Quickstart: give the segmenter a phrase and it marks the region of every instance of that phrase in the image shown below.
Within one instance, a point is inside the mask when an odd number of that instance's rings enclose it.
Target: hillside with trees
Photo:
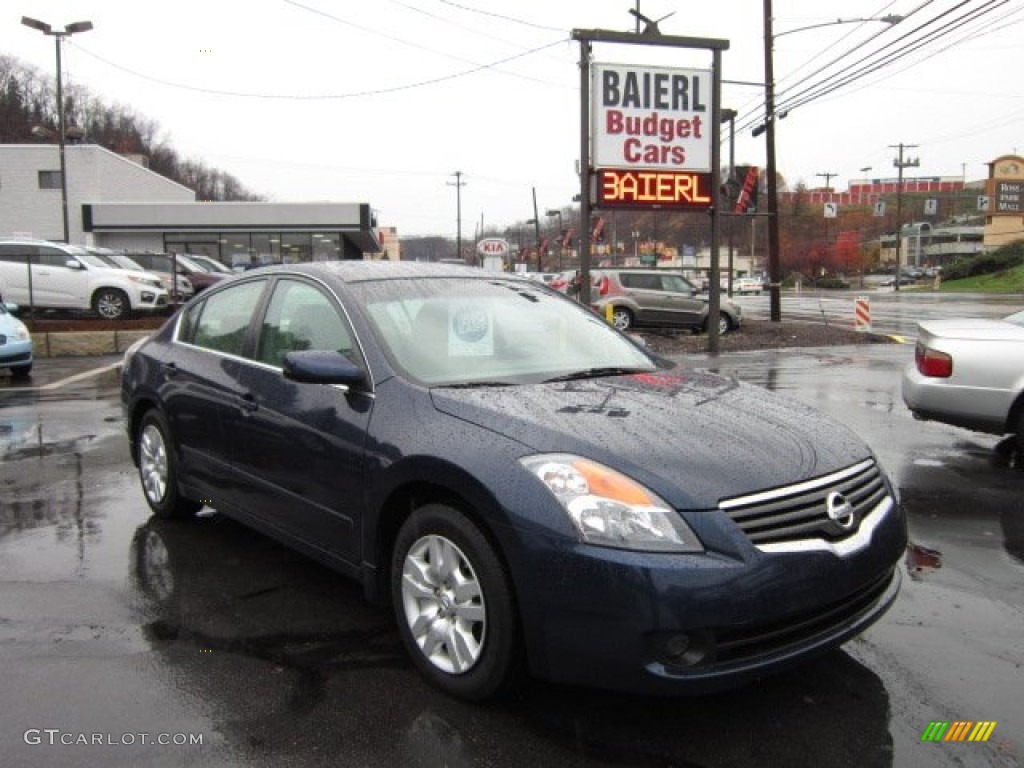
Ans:
[[[64,88],[65,120],[68,134],[81,135],[73,141],[98,145],[118,154],[144,156],[150,170],[194,190],[199,200],[224,201],[259,201],[266,198],[248,191],[237,178],[221,170],[209,167],[201,161],[182,158],[165,139],[158,124],[124,105],[106,103],[83,86],[72,85]],[[0,55],[0,144],[29,144],[52,143],[54,138],[36,135],[33,129],[56,132],[58,127],[55,93],[55,80],[12,56]]]

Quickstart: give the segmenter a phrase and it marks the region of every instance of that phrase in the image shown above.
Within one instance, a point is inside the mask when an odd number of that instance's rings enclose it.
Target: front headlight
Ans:
[[[141,284],[147,285],[158,288],[162,288],[162,281],[158,278],[151,278],[133,275],[128,275],[127,277],[130,281]]]
[[[584,541],[594,545],[639,551],[687,553],[703,552],[704,548],[696,535],[677,512],[657,496],[636,482],[616,471],[597,463],[577,456],[564,454],[549,454],[527,457],[520,460],[523,466],[539,478],[561,504]]]
[[[14,339],[18,341],[26,341],[30,339],[30,333],[26,325],[17,320],[14,325]]]

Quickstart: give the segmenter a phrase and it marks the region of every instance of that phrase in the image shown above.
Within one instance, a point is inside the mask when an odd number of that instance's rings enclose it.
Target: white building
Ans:
[[[96,145],[66,145],[65,155],[68,196],[69,240],[73,243],[124,249],[206,254],[229,265],[363,258],[364,254],[382,251],[375,214],[367,203],[198,202],[193,191],[136,163]],[[19,236],[63,240],[62,202],[58,146],[52,145],[0,145],[0,236]]]

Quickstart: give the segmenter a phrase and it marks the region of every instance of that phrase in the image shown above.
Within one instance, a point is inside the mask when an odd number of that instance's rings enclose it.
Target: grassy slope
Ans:
[[[1024,264],[1005,271],[992,274],[951,281],[944,281],[941,286],[941,292],[976,293],[1024,293]]]

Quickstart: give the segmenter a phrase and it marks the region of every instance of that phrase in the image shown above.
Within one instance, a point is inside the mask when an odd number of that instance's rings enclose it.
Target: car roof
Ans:
[[[529,280],[514,273],[497,272],[474,267],[432,262],[401,262],[379,261],[342,260],[286,265],[270,265],[259,268],[261,274],[281,272],[302,273],[320,277],[329,276],[347,283],[377,280],[422,278],[427,277],[453,277],[464,278]]]

